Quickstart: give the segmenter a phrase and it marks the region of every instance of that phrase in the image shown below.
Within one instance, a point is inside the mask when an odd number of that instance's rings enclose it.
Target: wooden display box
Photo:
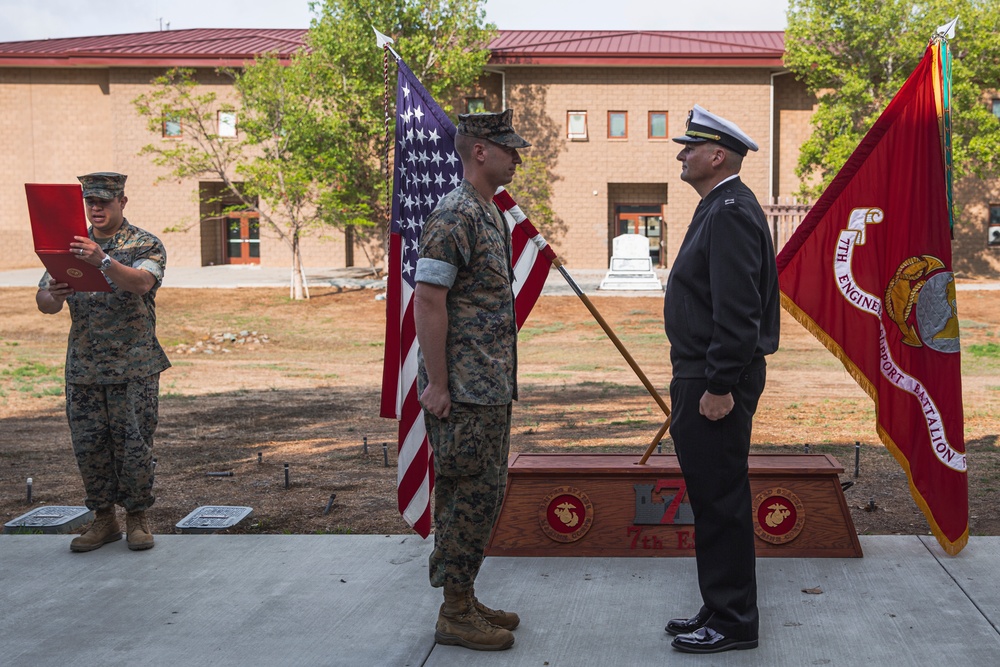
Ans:
[[[487,556],[596,556],[615,557],[694,556],[693,515],[676,455],[652,455],[645,466],[636,465],[640,457],[630,454],[516,454],[510,462],[506,494],[501,514],[486,551]],[[843,469],[833,456],[822,454],[770,454],[749,456],[757,555],[775,557],[862,557],[862,551],[838,477]]]

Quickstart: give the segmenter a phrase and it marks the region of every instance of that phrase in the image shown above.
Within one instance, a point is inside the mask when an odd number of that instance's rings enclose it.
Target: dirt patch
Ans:
[[[396,511],[395,422],[378,418],[385,306],[372,291],[315,293],[310,302],[289,302],[283,289],[200,290],[164,289],[158,297],[159,334],[174,366],[161,377],[160,427],[157,433],[156,504],[150,515],[155,532],[166,533],[192,509],[203,504],[252,505],[255,516],[234,531],[250,533],[402,533],[408,530]],[[662,423],[659,409],[576,297],[544,297],[523,329],[519,350],[521,399],[514,407],[513,451],[563,451],[642,452]],[[910,496],[905,473],[874,436],[872,403],[831,355],[797,323],[784,316],[781,349],[770,360],[768,384],[755,425],[754,451],[809,451],[833,454],[846,469],[841,480],[855,482],[845,493],[858,531],[863,534],[925,534],[929,528]],[[69,315],[43,316],[34,308],[33,289],[0,289],[0,515],[3,523],[41,504],[82,504],[83,490],[70,448],[62,392],[62,369]],[[972,535],[1000,535],[1000,517],[993,511],[1000,474],[1000,337],[1000,292],[959,292],[963,342],[963,374]],[[657,298],[595,297],[594,302],[657,388],[669,382],[668,348],[662,331],[661,304]],[[25,478],[33,477],[33,505],[25,501]],[[854,477],[855,441],[860,442],[859,477]],[[289,488],[285,488],[284,463],[289,465]],[[231,471],[233,476],[209,476],[205,473]]]

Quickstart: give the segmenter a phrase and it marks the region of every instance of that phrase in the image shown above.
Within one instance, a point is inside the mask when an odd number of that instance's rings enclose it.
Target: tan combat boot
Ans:
[[[474,589],[470,589],[469,594],[469,599],[482,618],[491,624],[507,630],[513,630],[518,627],[520,620],[518,614],[501,610],[492,609],[484,605],[476,598]]]
[[[496,626],[484,620],[470,600],[470,593],[466,591],[454,591],[446,589],[444,593],[445,600],[441,607],[436,626],[435,641],[440,644],[461,646],[476,650],[505,650],[514,644],[514,636],[510,631]]]
[[[147,519],[143,511],[137,512],[128,512],[126,519],[126,532],[128,547],[131,550],[145,550],[154,547],[154,540],[149,528]]]
[[[105,544],[122,539],[121,530],[115,515],[115,508],[113,507],[97,510],[95,519],[86,532],[71,541],[70,547],[72,552],[88,552],[99,548]]]

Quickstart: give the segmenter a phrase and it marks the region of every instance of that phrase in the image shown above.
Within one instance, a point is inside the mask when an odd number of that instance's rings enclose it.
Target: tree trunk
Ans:
[[[300,239],[297,232],[293,232],[292,237],[292,253],[291,298],[294,300],[302,300],[308,297],[304,287],[304,274],[301,255],[300,244]]]

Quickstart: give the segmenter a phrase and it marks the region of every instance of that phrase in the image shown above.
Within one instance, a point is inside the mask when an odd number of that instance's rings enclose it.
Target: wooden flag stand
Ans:
[[[632,455],[518,454],[510,461],[505,502],[485,553],[494,556],[689,556],[694,554],[693,512],[686,500],[686,486],[676,456],[649,456],[669,428],[670,409],[589,299],[570,276],[563,263],[518,209],[516,221],[565,279],[585,305],[668,418],[638,462]],[[749,461],[757,551],[759,555],[797,557],[862,557],[861,547],[837,475],[844,470],[831,455],[751,455]]]
[[[616,557],[694,556],[693,514],[686,493],[686,487],[675,455],[650,456],[645,465],[638,465],[634,454],[516,454],[510,462],[506,495],[501,513],[486,551],[487,556],[593,556]],[[861,546],[837,475],[844,470],[833,456],[824,454],[750,455],[749,460],[757,556],[813,558],[863,557]]]

